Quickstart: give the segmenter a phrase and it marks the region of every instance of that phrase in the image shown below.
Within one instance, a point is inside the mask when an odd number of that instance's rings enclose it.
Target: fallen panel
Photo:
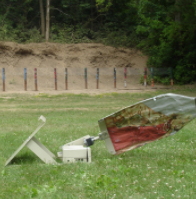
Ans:
[[[42,120],[43,122],[43,123],[39,125],[37,129],[26,139],[23,143],[12,155],[6,162],[5,165],[6,166],[11,163],[11,162],[16,155],[26,146],[34,153],[44,162],[47,163],[51,163],[56,164],[56,162],[53,158],[56,156],[51,152],[41,143],[34,137],[37,132],[43,127],[46,121],[46,118],[44,116],[40,116],[39,120]]]
[[[105,142],[109,152],[112,154],[119,154],[123,152],[128,151],[141,146],[145,144],[174,134],[196,117],[196,98],[181,95],[173,94],[163,94],[140,102],[133,105],[125,108],[106,117],[98,121],[101,132],[100,136]]]

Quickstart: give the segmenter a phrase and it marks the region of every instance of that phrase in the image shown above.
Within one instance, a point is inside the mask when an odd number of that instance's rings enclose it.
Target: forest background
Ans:
[[[0,0],[0,41],[12,41],[20,43],[41,42],[46,41],[64,43],[78,43],[97,42],[117,47],[138,48],[149,56],[147,67],[165,68],[166,69],[172,67],[174,74],[174,81],[180,84],[193,83],[196,81],[196,0],[100,0],[21,0]]]

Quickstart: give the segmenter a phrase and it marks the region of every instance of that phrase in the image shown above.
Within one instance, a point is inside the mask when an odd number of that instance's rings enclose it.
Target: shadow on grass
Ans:
[[[10,164],[16,165],[21,164],[31,164],[37,161],[38,161],[37,157],[27,153],[24,154],[19,156],[18,156],[13,159]]]

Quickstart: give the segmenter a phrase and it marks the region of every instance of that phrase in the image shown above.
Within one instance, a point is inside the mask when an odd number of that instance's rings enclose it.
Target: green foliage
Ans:
[[[87,43],[92,42],[92,38],[93,40],[95,36],[94,32],[89,29],[82,27],[78,26],[72,27],[74,26],[68,27],[67,28],[65,24],[63,29],[61,27],[57,25],[53,25],[51,28],[51,36],[50,40],[54,42],[58,42],[75,43]]]
[[[147,82],[146,80],[147,85],[151,85],[151,76],[149,75],[147,75]],[[144,85],[144,76],[143,74],[140,78],[140,79],[139,83],[143,85]]]
[[[153,79],[154,83],[157,84],[170,85],[171,83],[171,78],[168,76],[154,76]],[[151,85],[151,75],[147,75],[147,85]],[[143,74],[140,78],[140,79],[139,83],[143,85],[144,83],[144,76]]]
[[[194,25],[196,18],[194,7],[192,1],[185,2],[178,0],[178,5],[174,4],[175,2],[169,1],[155,2],[152,0],[147,0],[143,1],[140,1],[139,11],[139,15],[141,20],[141,24],[137,27],[136,31],[138,35],[142,36],[142,40],[137,47],[144,49],[143,50],[150,55],[147,65],[150,67],[174,67],[174,81],[179,84],[190,83],[196,80],[196,74],[194,68],[196,61],[196,51],[194,47],[192,47],[196,45],[196,38],[195,33],[196,29]],[[180,21],[174,21],[175,17],[178,13],[181,16]],[[176,8],[182,8],[179,10]]]
[[[112,5],[112,0],[107,0],[109,1],[103,0],[96,0],[96,7],[97,7],[99,12],[107,12]]]
[[[176,81],[180,82],[179,83],[179,84],[190,83],[194,83],[195,81],[196,74],[196,70],[195,65],[191,65],[193,64],[189,65],[177,65],[175,69],[174,79],[175,77]]]
[[[158,83],[166,85],[170,85],[171,83],[171,78],[167,76],[168,77],[154,76],[154,83]]]

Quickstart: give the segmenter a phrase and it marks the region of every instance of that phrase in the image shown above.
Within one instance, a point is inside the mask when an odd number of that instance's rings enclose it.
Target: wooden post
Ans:
[[[54,72],[55,82],[55,90],[57,90],[57,75],[56,68],[54,68]]]
[[[147,86],[147,68],[145,68],[144,75],[144,86]]]
[[[2,69],[3,82],[3,91],[5,91],[5,68]]]
[[[24,68],[24,90],[27,91],[27,68]]]
[[[93,0],[91,0],[91,20],[90,18],[91,24],[91,29],[93,32],[93,4],[94,6],[93,2],[94,4]]]
[[[173,86],[173,68],[171,66],[170,70],[171,80],[171,86]]]
[[[99,68],[97,68],[97,89],[99,89]]]
[[[154,85],[154,74],[153,67],[151,67],[151,86],[153,89]]]
[[[85,68],[85,89],[87,89],[88,88],[87,83],[87,68]]]
[[[116,88],[116,69],[114,67],[114,88]]]
[[[127,68],[125,66],[124,73],[124,86],[126,89],[127,85],[126,81],[127,75]]]
[[[40,10],[41,24],[41,33],[44,38],[45,35],[45,22],[44,11],[43,0],[39,0]]]
[[[68,90],[68,72],[66,67],[65,70],[65,90]]]
[[[46,42],[50,41],[49,40],[49,36],[50,26],[50,0],[47,0],[46,11]]]
[[[39,90],[38,89],[37,84],[37,68],[34,69],[34,73],[35,85],[35,91]]]

